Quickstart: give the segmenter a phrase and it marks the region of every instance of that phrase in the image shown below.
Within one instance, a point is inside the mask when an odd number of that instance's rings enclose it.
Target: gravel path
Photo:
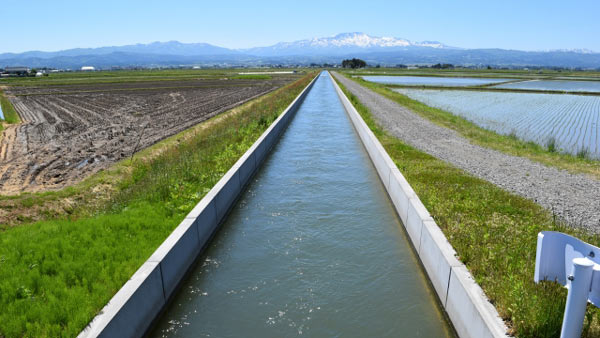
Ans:
[[[360,100],[383,126],[394,135],[414,147],[492,183],[504,189],[534,201],[554,213],[572,226],[587,228],[600,233],[600,181],[580,174],[572,174],[564,170],[548,167],[525,158],[508,155],[498,151],[472,144],[466,139],[454,131],[434,124],[413,112],[341,75],[334,73],[334,76]]]

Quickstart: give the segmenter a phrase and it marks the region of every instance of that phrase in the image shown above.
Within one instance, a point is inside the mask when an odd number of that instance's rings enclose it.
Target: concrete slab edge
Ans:
[[[77,337],[142,337],[162,310],[200,254],[206,246],[245,186],[262,163],[310,90],[318,77],[317,75],[255,142],[225,174],[174,230],[152,255],[134,274],[81,332]]]
[[[466,266],[458,261],[455,251],[398,168],[331,75],[331,79],[339,97],[375,167],[406,229],[410,239],[433,286],[453,325],[460,337],[508,337],[507,328],[495,309],[480,287],[474,280]]]

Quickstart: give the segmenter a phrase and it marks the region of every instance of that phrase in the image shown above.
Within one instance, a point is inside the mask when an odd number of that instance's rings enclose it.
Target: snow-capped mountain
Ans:
[[[315,38],[295,41],[293,42],[281,42],[271,46],[247,49],[241,51],[249,54],[263,56],[302,55],[308,54],[315,55],[325,55],[346,54],[356,52],[375,52],[390,51],[415,47],[440,48],[453,48],[436,41],[412,42],[406,39],[391,37],[378,37],[359,32],[344,33],[329,37]]]
[[[450,63],[460,65],[538,66],[553,66],[576,67],[600,69],[600,54],[589,50],[524,51],[497,49],[465,49],[448,46],[436,41],[414,42],[406,39],[391,37],[380,37],[357,32],[339,34],[334,36],[308,39],[291,42],[281,42],[271,46],[246,49],[230,49],[203,43],[182,43],[175,41],[96,48],[79,48],[54,52],[33,51],[22,53],[8,53],[0,54],[0,67],[15,66],[70,68],[78,68],[82,66],[93,66],[100,68],[139,66],[206,65],[239,65],[250,66],[279,64],[292,65],[308,65],[312,63],[326,63],[339,64],[343,59],[357,57],[372,65],[423,64]]]
[[[364,48],[379,47],[401,47],[410,46],[411,42],[405,39],[401,39],[390,37],[377,37],[368,35],[364,33],[354,32],[356,33],[344,33],[336,35],[332,37],[315,38],[290,42],[285,42],[279,43],[271,47],[281,49],[285,48],[296,47],[358,47]]]

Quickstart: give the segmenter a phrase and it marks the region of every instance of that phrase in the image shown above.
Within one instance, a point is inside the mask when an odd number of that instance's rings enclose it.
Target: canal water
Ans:
[[[289,337],[298,336],[321,337],[444,337],[454,334],[444,318],[430,286],[422,272],[397,216],[372,164],[346,114],[327,73],[322,73],[272,152],[245,191],[196,267],[153,331],[153,337]]]

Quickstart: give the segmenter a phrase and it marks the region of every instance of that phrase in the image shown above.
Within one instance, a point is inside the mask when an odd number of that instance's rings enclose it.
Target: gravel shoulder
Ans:
[[[600,181],[581,174],[573,174],[563,170],[546,166],[536,162],[472,144],[454,131],[437,125],[413,112],[341,75],[334,72],[334,76],[368,108],[379,123],[393,135],[414,147],[466,171],[475,176],[488,181],[504,189],[534,201],[574,227],[586,228],[595,232],[600,232]]]

